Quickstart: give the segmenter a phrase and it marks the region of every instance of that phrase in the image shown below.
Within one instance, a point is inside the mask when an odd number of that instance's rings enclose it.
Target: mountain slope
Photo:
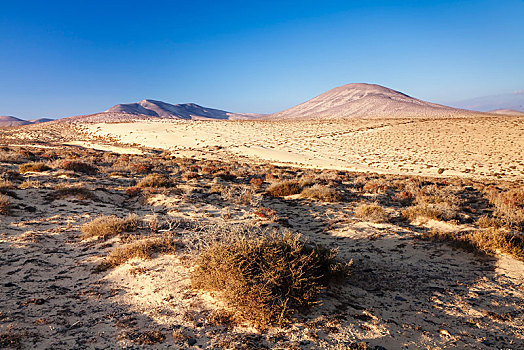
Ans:
[[[24,120],[11,116],[0,116],[0,127],[4,127],[17,126],[32,124],[30,121]]]
[[[193,120],[200,120],[215,119],[219,120],[236,119],[250,119],[254,117],[250,114],[234,113],[221,110],[203,107],[193,103],[173,105],[165,102],[145,99],[137,103],[123,104],[119,104],[105,111],[105,113],[115,113],[133,115],[140,115],[158,118]]]
[[[362,117],[366,118],[373,117],[446,117],[460,115],[470,115],[474,112],[457,109],[416,99],[397,91],[379,85],[371,84],[358,83],[349,84],[332,89],[308,101],[286,110],[269,115],[267,119],[313,119]]]

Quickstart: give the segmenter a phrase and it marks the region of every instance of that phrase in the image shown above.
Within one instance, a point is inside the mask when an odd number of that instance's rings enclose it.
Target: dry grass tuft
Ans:
[[[268,194],[274,197],[287,196],[296,194],[300,193],[301,189],[300,185],[299,185],[298,181],[292,180],[285,181],[277,182],[271,184],[266,190]]]
[[[476,224],[478,227],[483,228],[500,228],[504,226],[502,220],[501,220],[497,218],[491,217],[487,215],[482,215],[477,219]]]
[[[42,162],[31,162],[33,163],[28,163],[20,165],[19,168],[19,173],[24,174],[22,173],[31,172],[41,172],[49,170],[51,168]]]
[[[301,196],[306,198],[315,199],[327,202],[333,202],[340,201],[341,197],[339,193],[333,188],[326,186],[317,184],[310,187],[306,188],[301,192]]]
[[[505,253],[524,261],[524,235],[512,233],[501,229],[489,228],[490,229],[470,232],[446,232],[434,231],[424,234],[424,239],[429,239],[447,242],[453,246],[469,251],[478,253],[489,254]]]
[[[146,260],[151,259],[152,256],[157,253],[162,254],[172,254],[176,253],[177,249],[181,247],[181,243],[171,234],[166,233],[159,237],[149,238],[138,240],[115,249],[111,253],[97,269],[99,271],[118,266],[132,259],[142,259]]]
[[[80,172],[89,175],[93,175],[97,173],[98,173],[98,168],[94,165],[79,161],[69,160],[65,160],[61,162],[60,167],[62,169],[76,172]]]
[[[98,237],[106,239],[124,232],[131,232],[137,229],[140,222],[136,214],[131,214],[124,219],[113,216],[100,216],[89,222],[84,224],[81,228],[81,231],[83,235],[83,240],[92,237]]]
[[[413,206],[407,208],[402,211],[402,216],[406,219],[412,221],[422,218],[425,219],[442,220],[446,221],[455,219],[458,214],[458,210],[456,207],[444,202],[445,203],[429,204],[420,204]]]
[[[280,235],[274,234],[264,237],[241,239],[226,243],[218,242],[210,246],[202,252],[192,278],[192,285],[198,289],[219,291],[227,303],[238,311],[238,317],[253,323],[255,326],[263,328],[272,324],[286,324],[295,309],[306,309],[317,303],[318,294],[332,282],[338,281],[346,276],[349,270],[348,266],[337,261],[335,251],[318,246],[309,245],[300,240],[298,236],[287,233]]]
[[[524,228],[524,189],[517,188],[504,192],[500,192],[493,188],[489,188],[486,195],[490,203],[495,206],[495,214],[499,217],[507,224],[516,226],[520,228]]]
[[[173,181],[168,177],[164,175],[160,174],[150,174],[143,179],[138,183],[136,187],[143,188],[161,188],[174,187],[175,185]]]
[[[381,223],[388,222],[390,218],[389,214],[380,206],[375,203],[373,204],[363,204],[359,206],[355,210],[355,217],[365,220],[370,221],[377,223]]]
[[[0,195],[0,215],[9,215],[10,213],[10,208],[11,204],[9,199],[8,197],[1,194]]]

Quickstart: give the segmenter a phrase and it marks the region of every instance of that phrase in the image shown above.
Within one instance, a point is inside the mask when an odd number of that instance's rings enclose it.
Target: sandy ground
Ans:
[[[170,121],[140,121],[132,123],[97,124],[84,124],[75,126],[88,138],[116,141],[124,144],[173,150],[182,155],[191,155],[203,158],[215,157],[222,158],[227,154],[298,166],[346,170],[370,171],[382,173],[440,176],[459,176],[514,180],[524,178],[524,117],[505,117],[493,118],[480,118],[438,119],[425,120],[413,119],[369,120],[363,119],[331,121],[287,122],[192,122]]]
[[[133,184],[138,175],[81,175],[53,170],[41,173],[26,173],[23,179],[32,181],[32,186],[10,190],[13,209],[11,216],[0,216],[0,272],[4,279],[0,284],[0,332],[20,338],[20,347],[30,349],[204,348],[243,349],[349,349],[363,343],[370,349],[523,349],[524,343],[524,263],[504,255],[494,257],[478,256],[448,247],[443,243],[421,240],[420,233],[434,227],[444,230],[473,230],[473,225],[437,222],[377,224],[356,219],[353,214],[359,200],[377,201],[382,195],[360,194],[358,201],[350,183],[338,185],[345,197],[355,199],[334,203],[323,203],[294,196],[274,198],[258,193],[253,200],[259,204],[236,204],[208,191],[211,179],[176,180],[183,193],[158,193],[145,202],[125,195],[125,189]],[[290,328],[272,328],[265,332],[259,332],[248,325],[234,326],[214,323],[214,315],[224,307],[216,295],[195,290],[190,287],[191,266],[184,262],[183,255],[161,255],[149,260],[134,260],[103,273],[92,273],[94,269],[111,250],[123,244],[123,238],[81,240],[80,226],[100,214],[123,216],[135,212],[147,222],[156,219],[178,222],[172,229],[181,237],[197,232],[194,227],[243,224],[285,228],[303,235],[313,242],[337,249],[343,261],[353,260],[353,271],[347,283],[322,294],[323,304],[296,318]],[[55,183],[64,182],[84,184],[97,198],[84,200],[73,197],[55,200],[49,196]],[[277,212],[278,221],[267,221],[252,214],[259,205]],[[141,339],[148,339],[149,330],[164,335],[162,340],[151,345],[141,343]],[[239,178],[232,183],[217,181],[226,186],[238,186],[245,179]],[[397,216],[399,208],[392,206],[387,209]],[[146,225],[140,234],[149,235]],[[354,174],[347,178],[352,181],[360,175]]]

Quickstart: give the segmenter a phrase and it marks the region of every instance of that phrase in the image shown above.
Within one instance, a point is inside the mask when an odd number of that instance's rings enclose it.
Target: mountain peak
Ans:
[[[337,87],[315,97],[308,101],[286,110],[267,116],[271,119],[315,119],[383,117],[447,117],[457,114],[470,112],[428,102],[416,99],[403,93],[377,84],[353,83]]]

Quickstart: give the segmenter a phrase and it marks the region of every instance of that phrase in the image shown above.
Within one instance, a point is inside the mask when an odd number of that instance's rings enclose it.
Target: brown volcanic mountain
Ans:
[[[147,116],[157,118],[175,119],[196,120],[207,120],[214,119],[218,120],[237,119],[251,119],[257,116],[256,114],[250,114],[234,113],[221,110],[203,107],[192,103],[174,105],[165,102],[145,99],[137,103],[123,104],[119,104],[105,111],[105,113],[114,113],[132,115]]]
[[[12,116],[0,116],[0,127],[18,126],[32,124],[32,122],[25,120],[20,119]]]
[[[436,104],[416,99],[397,91],[378,85],[372,84],[356,83],[338,87],[328,91],[308,101],[286,110],[266,116],[270,119],[312,119],[335,118],[347,118],[358,117],[362,118],[383,117],[451,117],[473,115],[482,113],[463,110]]]

